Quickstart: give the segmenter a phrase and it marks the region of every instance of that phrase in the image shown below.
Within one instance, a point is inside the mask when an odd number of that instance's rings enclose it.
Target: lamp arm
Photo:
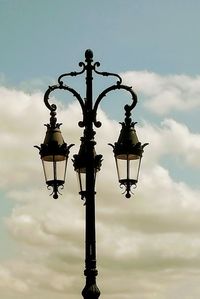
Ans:
[[[130,114],[130,113],[135,106],[136,106],[137,102],[137,96],[133,90],[132,87],[124,85],[119,84],[118,81],[116,85],[113,85],[107,88],[99,94],[94,105],[93,111],[94,115],[94,123],[96,127],[100,127],[101,126],[101,122],[97,121],[96,117],[97,115],[97,110],[100,103],[103,98],[111,91],[113,91],[117,89],[120,89],[128,91],[131,94],[132,98],[132,104],[130,105],[125,105],[124,108],[126,112],[126,113]]]
[[[72,88],[66,85],[65,86],[61,80],[58,85],[49,86],[49,87],[45,93],[44,96],[44,102],[47,108],[51,111],[55,111],[57,108],[58,107],[54,104],[50,104],[49,101],[49,97],[51,93],[52,92],[58,89],[62,90],[66,90],[73,94],[78,101],[82,109],[83,114],[84,116],[84,112],[85,108],[84,102],[82,98],[78,92]]]

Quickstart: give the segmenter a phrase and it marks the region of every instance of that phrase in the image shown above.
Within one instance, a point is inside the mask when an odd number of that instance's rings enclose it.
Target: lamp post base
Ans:
[[[84,299],[98,299],[100,295],[100,291],[96,283],[96,277],[98,273],[96,269],[91,269],[89,270],[85,270],[84,273],[86,277],[86,284],[82,291],[82,295]]]
[[[96,282],[92,283],[86,283],[86,284],[82,292],[82,295],[84,299],[98,299],[100,295],[100,291],[96,284]]]

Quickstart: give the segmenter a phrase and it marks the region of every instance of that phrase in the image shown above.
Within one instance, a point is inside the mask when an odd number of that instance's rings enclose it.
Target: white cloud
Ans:
[[[192,77],[184,75],[172,75],[162,76],[151,72],[143,71],[131,71],[122,74],[123,82],[128,85],[132,86],[136,92],[145,96],[146,100],[144,105],[147,108],[154,112],[154,113],[163,115],[168,113],[174,110],[177,111],[185,111],[197,108],[200,108],[200,76]]]
[[[199,168],[200,166],[199,154],[200,150],[200,134],[192,133],[186,125],[178,122],[172,119],[167,118],[162,121],[160,127],[149,123],[144,123],[143,128],[140,128],[139,131],[142,138],[150,143],[149,147],[145,148],[146,153],[145,154],[146,158],[144,163],[148,163],[151,168],[152,164],[158,163],[160,158],[166,155],[175,155],[182,159],[182,163],[186,163],[189,167]]]
[[[108,119],[105,113],[100,111],[99,119],[105,124],[97,130],[97,153],[104,155],[103,167],[97,180],[97,244],[99,276],[97,280],[103,295],[108,298],[166,299],[171,298],[174,290],[183,289],[182,297],[189,293],[187,286],[195,299],[199,297],[200,291],[198,285],[192,289],[186,282],[196,281],[200,274],[199,268],[200,248],[199,235],[200,217],[199,189],[195,189],[177,179],[173,180],[169,171],[160,165],[160,159],[170,154],[181,158],[182,164],[191,167],[199,167],[200,136],[190,131],[187,126],[169,118],[164,120],[160,126],[146,122],[142,127],[138,127],[138,137],[151,144],[145,150],[138,187],[135,191],[135,196],[130,201],[124,198],[118,185],[112,150],[106,143],[116,141],[120,128],[116,122]],[[48,122],[49,114],[44,106],[41,93],[32,94],[0,88],[0,108],[3,113],[0,121],[2,129],[0,133],[2,143],[0,150],[2,163],[0,168],[1,188],[5,194],[5,200],[12,199],[16,204],[6,221],[7,228],[12,237],[19,242],[21,251],[13,259],[4,261],[0,273],[0,291],[6,299],[11,294],[16,294],[21,299],[28,297],[32,299],[45,297],[63,299],[66,294],[72,299],[78,299],[84,283],[83,271],[84,265],[84,204],[79,198],[73,166],[69,158],[66,184],[61,197],[56,201],[49,197],[42,174],[42,169],[38,153],[32,146],[43,142],[45,131],[43,124]],[[58,121],[63,122],[62,131],[68,144],[73,143],[77,144],[71,151],[70,158],[78,151],[81,129],[76,125],[82,116],[77,104],[72,104],[66,107],[59,103]],[[149,86],[149,94],[153,84],[160,80],[159,75],[154,75]]]
[[[27,284],[18,278],[15,277],[8,268],[1,266],[0,267],[0,289],[2,289],[4,291],[12,289],[14,293],[15,292],[18,292],[23,294],[24,293],[26,294],[28,290],[29,289]]]

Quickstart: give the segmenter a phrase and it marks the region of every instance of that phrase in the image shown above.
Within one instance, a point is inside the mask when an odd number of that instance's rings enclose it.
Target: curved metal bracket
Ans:
[[[100,127],[101,126],[101,122],[97,121],[96,117],[97,115],[97,110],[100,103],[103,98],[111,91],[113,91],[117,89],[120,89],[128,91],[131,95],[132,97],[132,101],[133,101],[131,105],[128,105],[128,104],[124,106],[125,112],[126,110],[126,115],[130,114],[130,113],[135,106],[136,106],[137,102],[137,96],[134,92],[132,88],[133,87],[125,86],[127,85],[115,84],[117,85],[113,85],[104,90],[98,97],[96,100],[93,111],[94,113],[94,123],[96,127]]]
[[[49,87],[46,91],[44,95],[44,102],[47,108],[51,111],[55,111],[57,108],[58,107],[54,104],[49,104],[49,97],[50,93],[54,91],[54,90],[60,88],[56,85],[52,85],[54,86],[49,86]]]
[[[86,113],[84,113],[85,107],[84,102],[82,98],[78,92],[72,88],[66,85],[65,86],[61,80],[60,83],[61,84],[50,86],[49,87],[45,93],[44,96],[44,102],[47,108],[51,111],[56,111],[57,107],[55,104],[50,104],[49,101],[49,97],[50,93],[58,89],[63,90],[61,89],[66,90],[73,94],[73,96],[75,96],[79,103],[82,109],[83,115]],[[84,120],[83,121],[84,123]]]
[[[62,85],[63,85],[63,81],[61,80],[62,78],[68,76],[73,76],[71,77],[76,76],[77,76],[85,72],[86,68],[85,63],[81,62],[80,61],[79,66],[82,67],[82,70],[78,72],[74,71],[75,72],[65,73],[59,76],[58,81],[59,84]]]
[[[116,82],[117,86],[119,83],[119,86],[122,82],[122,79],[119,75],[115,73],[106,72],[102,72],[95,70],[97,69],[95,68],[100,66],[100,64],[101,63],[97,62],[95,63],[94,64],[94,72],[98,74],[98,75],[107,76],[114,76],[118,78],[120,80]]]

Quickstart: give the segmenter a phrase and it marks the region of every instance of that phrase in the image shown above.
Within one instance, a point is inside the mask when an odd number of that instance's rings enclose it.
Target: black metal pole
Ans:
[[[86,210],[85,221],[85,269],[84,273],[86,277],[86,284],[82,292],[83,298],[86,299],[96,299],[100,296],[100,292],[96,284],[96,277],[98,273],[96,267],[96,243],[95,220],[95,171],[94,150],[95,144],[94,138],[95,132],[93,129],[93,110],[92,87],[92,72],[93,68],[92,63],[93,54],[91,50],[87,50],[85,54],[86,62],[86,88],[85,111],[86,115],[85,120],[85,125],[84,136],[87,156],[86,157],[86,183],[85,206]]]

